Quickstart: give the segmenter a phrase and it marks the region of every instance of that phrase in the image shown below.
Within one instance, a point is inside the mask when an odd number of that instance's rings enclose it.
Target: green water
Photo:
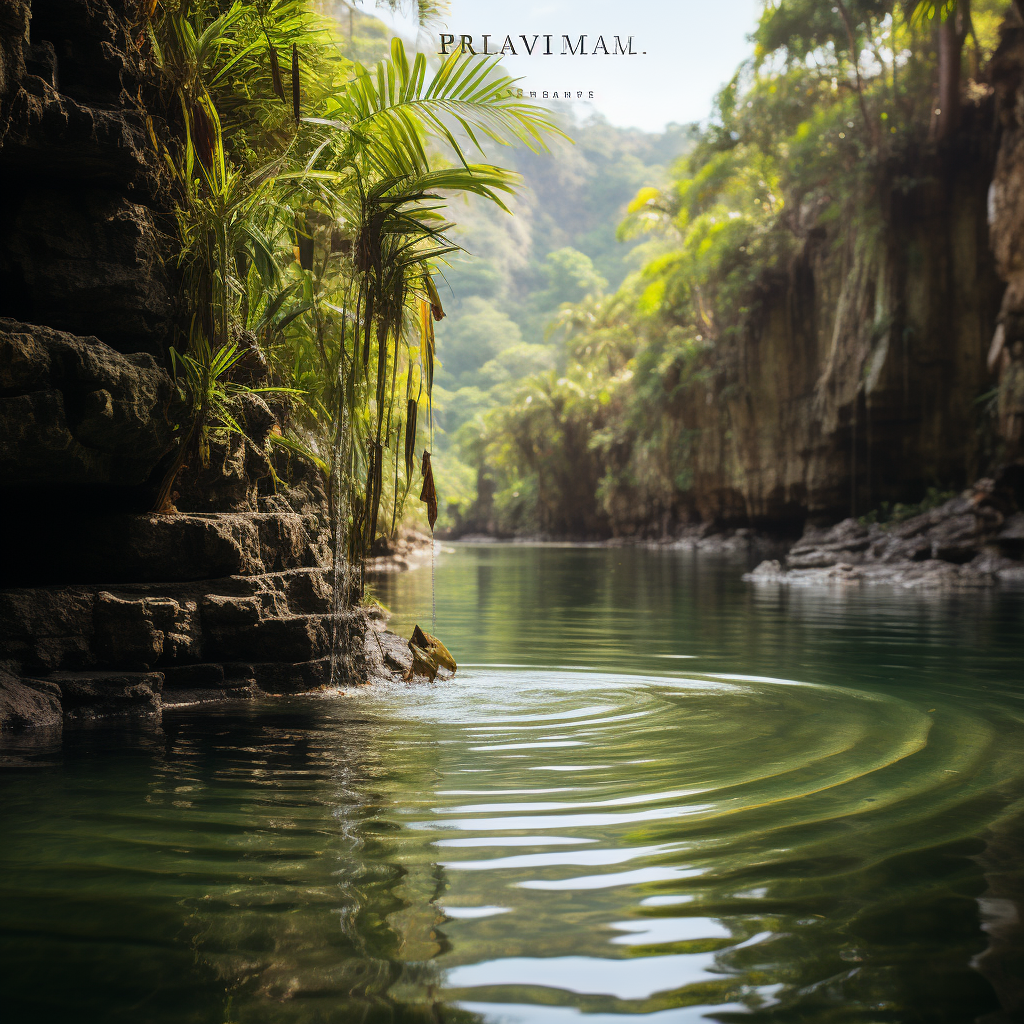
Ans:
[[[437,630],[462,666],[455,681],[168,712],[160,730],[68,732],[61,747],[14,745],[0,751],[0,1017],[6,1024],[462,1022],[497,1024],[677,1024],[696,1021],[855,1022],[1010,1021],[1000,1010],[1024,964],[1002,937],[987,955],[988,927],[1013,908],[1006,880],[1024,861],[1018,800],[1024,795],[1024,596],[1012,593],[941,596],[752,587],[738,581],[742,565],[683,553],[544,547],[460,547],[437,562]],[[401,631],[430,621],[430,569],[379,580],[376,590]]]

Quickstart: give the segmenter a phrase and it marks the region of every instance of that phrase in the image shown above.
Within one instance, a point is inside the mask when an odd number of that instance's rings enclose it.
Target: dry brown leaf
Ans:
[[[424,449],[422,460],[423,485],[421,491],[420,500],[426,503],[428,522],[432,531],[438,515],[438,509],[436,492],[432,470],[430,453]]]

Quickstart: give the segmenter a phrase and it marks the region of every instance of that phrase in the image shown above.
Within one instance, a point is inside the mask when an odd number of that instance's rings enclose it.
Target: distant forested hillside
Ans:
[[[458,214],[460,224],[453,237],[468,250],[463,258],[453,258],[441,296],[448,316],[437,328],[440,367],[435,394],[437,467],[443,525],[457,526],[477,495],[477,471],[471,469],[473,424],[489,410],[505,404],[516,383],[536,373],[556,369],[564,358],[564,344],[552,334],[562,307],[593,295],[614,292],[637,262],[634,242],[616,241],[616,229],[637,189],[654,181],[667,181],[672,164],[692,147],[695,131],[690,125],[671,125],[662,135],[617,128],[595,115],[577,121],[572,108],[562,107],[562,122],[573,143],[557,141],[547,155],[507,149],[488,155],[495,161],[515,168],[524,176],[521,194],[509,203],[513,217],[471,199]]]

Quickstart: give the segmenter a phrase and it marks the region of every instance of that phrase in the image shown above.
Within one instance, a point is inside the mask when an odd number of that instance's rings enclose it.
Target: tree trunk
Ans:
[[[939,19],[938,38],[939,88],[937,136],[940,141],[949,139],[956,131],[959,125],[961,105],[960,90],[961,66],[961,54],[965,34],[964,30],[969,18],[967,0],[961,0],[943,22],[937,8],[935,17]]]

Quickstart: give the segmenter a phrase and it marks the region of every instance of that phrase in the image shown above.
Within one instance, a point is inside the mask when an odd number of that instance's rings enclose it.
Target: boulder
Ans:
[[[831,566],[841,561],[850,562],[860,562],[872,539],[867,528],[854,519],[849,518],[826,530],[808,530],[800,541],[791,548],[786,558],[786,565],[791,568],[817,568]]]
[[[27,680],[19,678],[0,668],[0,730],[11,730],[18,731],[30,728],[60,728],[63,719],[60,688],[48,680]]]

